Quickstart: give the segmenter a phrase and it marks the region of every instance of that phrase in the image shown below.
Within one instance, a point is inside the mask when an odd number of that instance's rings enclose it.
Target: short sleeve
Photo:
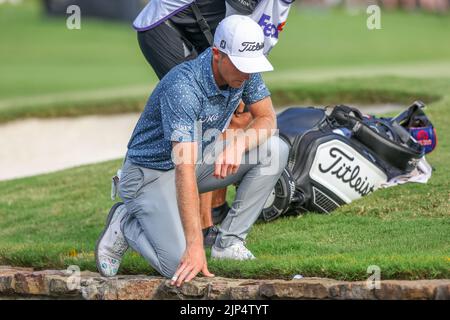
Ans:
[[[180,142],[191,142],[196,141],[197,130],[196,129],[198,111],[200,107],[200,103],[199,99],[188,85],[179,85],[171,85],[172,90],[166,90],[165,94],[160,99],[160,106],[164,135],[165,140]]]
[[[243,90],[242,99],[245,105],[250,105],[259,101],[271,95],[263,80],[260,73],[256,73],[251,75],[249,80],[246,83]]]

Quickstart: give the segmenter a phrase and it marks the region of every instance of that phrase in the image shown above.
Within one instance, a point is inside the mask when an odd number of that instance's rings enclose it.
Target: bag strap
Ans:
[[[213,46],[213,37],[210,26],[209,25],[206,20],[201,13],[195,1],[194,1],[191,6],[192,9],[196,19],[196,21],[207,40],[210,46]]]
[[[426,117],[422,110],[423,109],[425,108],[425,104],[422,101],[418,100],[413,103],[410,107],[395,117],[391,119],[391,123],[396,122],[402,126],[406,128],[413,126],[413,122],[415,117],[419,116],[423,116],[429,121]]]
[[[362,122],[363,118],[363,115],[358,109],[343,105],[338,105],[336,106],[335,106],[329,117],[330,118],[336,121],[340,125],[349,126],[350,124],[354,125],[354,121],[353,119],[361,120]],[[355,115],[352,118],[351,114]]]
[[[401,135],[401,140],[406,140],[403,145],[390,140],[378,134],[363,121],[361,112],[354,108],[340,105],[335,107],[335,108],[329,117],[336,121],[340,125],[346,127],[352,131],[352,136],[374,152],[382,159],[397,168],[404,171],[409,172],[413,170],[417,162],[424,154],[424,150],[418,143],[411,139],[410,135],[407,136]],[[394,128],[397,134],[401,134],[398,128]],[[353,112],[354,116],[351,115]]]

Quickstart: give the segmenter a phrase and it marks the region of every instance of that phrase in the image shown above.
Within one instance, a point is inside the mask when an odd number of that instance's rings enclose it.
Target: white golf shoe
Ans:
[[[128,245],[121,230],[120,225],[122,219],[127,212],[125,206],[121,201],[112,207],[108,215],[105,228],[99,238],[96,245],[95,253],[97,268],[101,275],[105,277],[111,277],[117,274],[120,264],[122,258],[128,248]]]
[[[243,242],[239,242],[225,248],[220,248],[214,245],[211,251],[211,257],[214,259],[221,259],[244,260],[252,260],[256,257],[245,247]]]

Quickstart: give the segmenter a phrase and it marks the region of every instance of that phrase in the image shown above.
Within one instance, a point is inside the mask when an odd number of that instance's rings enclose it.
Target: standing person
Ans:
[[[133,25],[136,30],[140,48],[147,61],[151,65],[159,79],[163,78],[167,72],[180,63],[195,58],[207,48],[212,45],[212,38],[218,24],[225,16],[236,15],[246,15],[259,24],[264,34],[264,54],[268,54],[277,42],[288,17],[290,6],[295,0],[198,0],[151,0],[135,20]],[[217,229],[214,224],[221,222],[230,209],[226,201],[226,188],[209,193],[201,194],[201,211],[203,232],[205,237],[205,246],[211,246],[217,234]],[[229,129],[245,129],[252,120],[251,115],[242,102],[236,110],[230,123]]]
[[[264,32],[265,39],[264,52],[266,56],[276,43],[288,17],[290,6],[295,0],[198,0],[151,0],[140,13],[132,24],[137,31],[138,42],[144,56],[160,80],[172,68],[182,62],[196,58],[201,53],[212,45],[213,36],[218,24],[225,16],[236,15],[245,15],[251,18],[260,25]]]
[[[221,188],[239,182],[232,208],[221,224],[219,232],[211,251],[212,258],[246,260],[255,258],[245,245],[245,239],[286,164],[289,152],[289,146],[273,133],[276,128],[276,119],[269,92],[259,73],[274,69],[263,54],[264,38],[261,28],[251,19],[245,16],[233,15],[223,20],[217,28],[213,47],[206,50],[195,60],[187,61],[172,69],[159,83],[151,95],[130,139],[120,182],[119,192],[125,204],[110,210],[105,229],[99,238],[96,248],[96,258],[98,269],[103,276],[114,276],[117,272],[122,257],[129,245],[138,252],[162,275],[172,279],[173,284],[181,285],[185,281],[189,281],[201,271],[205,276],[214,276],[208,271],[200,222],[199,193]],[[229,141],[221,141],[221,133],[227,126],[241,98],[248,107],[254,118],[247,131],[236,132]]]
[[[291,5],[296,0],[272,0],[230,1],[226,1],[226,16],[230,15],[241,14],[249,17],[259,24],[263,31],[264,35],[264,54],[267,56],[272,49],[278,42],[280,34],[285,26]],[[217,234],[217,229],[213,224],[220,223],[229,211],[230,208],[226,201],[226,193],[227,187],[223,189],[214,191],[210,197],[207,193],[204,195],[201,203],[205,241],[205,245],[208,246],[215,241],[214,239]],[[231,119],[229,128],[233,130],[244,129],[250,124],[252,117],[246,106],[242,102]],[[211,210],[213,214],[208,214]],[[211,201],[208,200],[211,196]]]

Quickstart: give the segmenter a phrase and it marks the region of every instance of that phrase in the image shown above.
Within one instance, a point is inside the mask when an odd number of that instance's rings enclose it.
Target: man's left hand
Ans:
[[[232,139],[224,150],[217,158],[215,162],[215,170],[213,176],[223,179],[230,175],[234,174],[238,171],[241,161],[243,155],[245,151],[245,143],[244,136],[237,136]]]

